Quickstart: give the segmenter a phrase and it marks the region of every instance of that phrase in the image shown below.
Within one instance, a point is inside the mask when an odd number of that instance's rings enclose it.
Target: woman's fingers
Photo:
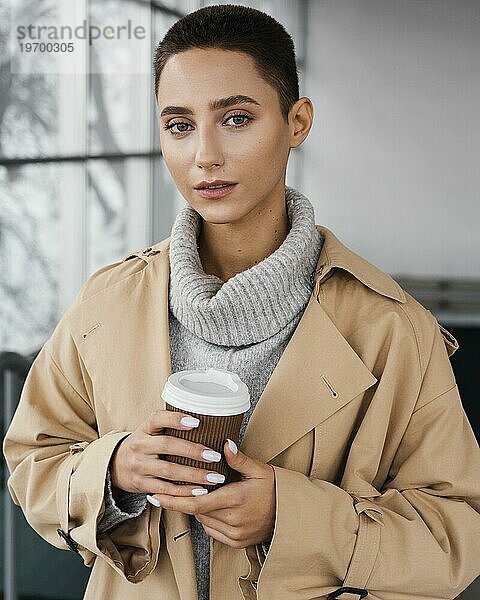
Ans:
[[[184,465],[155,458],[148,461],[145,466],[145,474],[160,479],[164,479],[168,481],[183,481],[191,483],[194,485],[211,486],[224,481],[225,477],[214,469],[210,470]],[[213,481],[206,479],[209,474],[218,476],[222,480]]]
[[[156,478],[147,478],[144,485],[148,495],[161,494],[176,496],[185,496],[187,497],[201,495],[208,493],[208,489],[200,485],[185,484],[185,485],[176,484],[169,481]]]
[[[161,432],[165,428],[170,428],[182,430],[190,430],[194,428],[192,425],[186,426],[181,423],[181,419],[185,417],[189,420],[193,420],[196,424],[199,420],[185,413],[181,413],[173,411],[159,409],[159,410],[153,412],[150,416],[140,427],[146,433],[150,435],[155,435]]]

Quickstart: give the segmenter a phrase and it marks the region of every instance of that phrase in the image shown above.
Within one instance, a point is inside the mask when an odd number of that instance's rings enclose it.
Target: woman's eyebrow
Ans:
[[[244,95],[233,95],[228,97],[214,100],[209,103],[209,109],[213,111],[226,108],[233,105],[240,104],[255,104],[260,106],[260,103],[251,97]],[[194,113],[190,108],[178,106],[167,106],[160,112],[160,117],[171,114],[178,114],[193,115]]]

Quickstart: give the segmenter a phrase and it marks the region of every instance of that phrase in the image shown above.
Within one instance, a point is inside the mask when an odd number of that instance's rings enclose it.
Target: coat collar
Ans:
[[[336,267],[347,271],[368,287],[378,293],[402,303],[406,302],[405,292],[397,282],[389,275],[351,250],[340,241],[331,230],[324,226],[316,224],[316,228],[324,237],[324,241],[317,265],[314,280],[317,284],[326,279],[328,274]],[[123,260],[137,256],[149,263],[155,254],[163,253],[168,255],[170,238],[169,237],[144,250],[136,251],[127,255]]]
[[[406,303],[406,297],[404,291],[400,286],[392,277],[375,266],[345,246],[333,233],[333,232],[324,226],[316,225],[317,229],[322,233],[325,239],[319,259],[318,264],[316,280],[317,284],[323,280],[332,269],[336,268],[340,268],[349,272],[365,285],[380,294],[396,300],[402,303]]]

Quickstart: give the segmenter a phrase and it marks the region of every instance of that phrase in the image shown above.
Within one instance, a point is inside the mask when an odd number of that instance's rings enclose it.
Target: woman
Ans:
[[[54,546],[76,550],[92,570],[85,599],[226,599],[292,600],[325,598],[394,600],[455,597],[478,575],[480,542],[480,464],[478,447],[462,406],[449,358],[458,347],[456,339],[390,277],[344,246],[329,229],[315,224],[312,204],[302,193],[284,184],[289,153],[307,138],[314,112],[310,99],[299,96],[293,41],[275,19],[251,8],[227,5],[207,7],[187,15],[172,27],[157,48],[154,64],[162,153],[171,175],[187,203],[173,224],[170,238],[97,271],[89,278],[32,365],[3,447],[10,471],[9,490],[35,530]],[[244,420],[237,445],[225,442],[224,457],[238,478],[209,493],[204,471],[163,461],[158,455],[175,454],[211,461],[215,473],[215,453],[203,458],[204,446],[161,434],[165,427],[182,429],[181,414],[165,412],[160,393],[171,371],[211,366],[235,370],[250,388],[252,405]]]

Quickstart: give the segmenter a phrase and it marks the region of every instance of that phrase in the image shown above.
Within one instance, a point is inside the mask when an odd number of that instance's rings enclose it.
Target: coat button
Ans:
[[[68,547],[73,551],[78,553],[78,545],[68,533],[66,533],[61,529],[57,529],[57,532],[60,538],[64,539],[64,540]]]

